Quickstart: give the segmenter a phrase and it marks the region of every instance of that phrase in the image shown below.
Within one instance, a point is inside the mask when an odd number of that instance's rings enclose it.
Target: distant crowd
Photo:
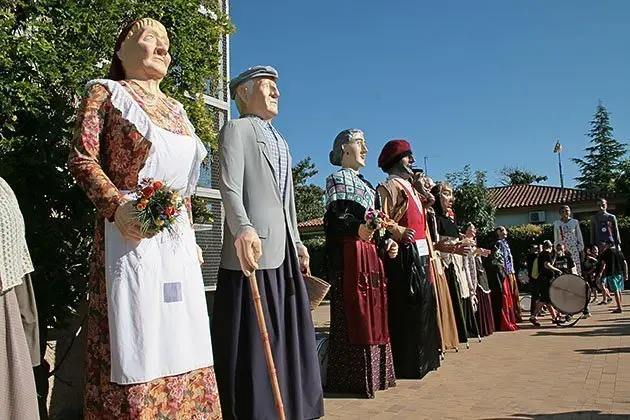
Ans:
[[[526,283],[531,291],[530,322],[536,326],[540,326],[538,317],[549,313],[553,323],[560,325],[569,320],[572,316],[560,314],[551,304],[549,293],[551,282],[560,275],[569,274],[580,276],[587,282],[590,295],[588,303],[596,303],[599,294],[602,298],[597,305],[607,305],[615,301],[616,306],[611,313],[623,313],[621,293],[624,289],[624,284],[628,279],[628,266],[620,247],[621,243],[615,216],[607,212],[607,201],[601,198],[598,202],[599,211],[591,220],[590,246],[586,246],[577,221],[571,218],[571,208],[565,205],[560,208],[560,219],[554,223],[554,242],[546,240],[541,244],[535,244],[530,247],[528,255],[521,257],[519,276],[520,283]],[[583,317],[590,317],[590,312],[587,305],[583,312]]]

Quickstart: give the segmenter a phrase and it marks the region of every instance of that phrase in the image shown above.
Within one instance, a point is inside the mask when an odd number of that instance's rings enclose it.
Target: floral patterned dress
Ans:
[[[566,248],[569,252],[575,264],[578,275],[582,275],[581,262],[581,253],[584,249],[584,242],[579,223],[576,219],[570,219],[566,221],[560,220],[554,221],[554,245],[561,243],[565,245]]]
[[[84,413],[84,419],[221,419],[221,412],[213,367],[202,368],[179,375],[160,378],[147,383],[120,385],[110,381],[111,368],[110,339],[105,272],[104,233],[104,219],[112,221],[122,196],[120,191],[133,189],[138,184],[138,174],[148,157],[151,144],[140,133],[133,123],[124,119],[120,110],[114,106],[110,92],[103,85],[95,84],[88,89],[78,112],[72,147],[68,161],[69,169],[98,210],[95,226],[93,250],[90,259],[90,276],[89,305],[86,338],[86,375]],[[169,99],[155,103],[148,94],[133,87],[131,83],[120,81],[121,85],[131,94],[155,124],[174,133],[189,135],[185,120],[176,101]],[[187,208],[191,202],[187,196]]]

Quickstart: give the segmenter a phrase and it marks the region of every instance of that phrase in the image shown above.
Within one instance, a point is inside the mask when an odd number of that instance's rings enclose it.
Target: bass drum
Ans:
[[[590,292],[587,282],[581,277],[573,274],[563,274],[554,279],[550,284],[549,294],[551,302],[558,310],[566,314],[571,315],[581,313],[587,305]]]
[[[319,362],[320,368],[320,373],[323,387],[327,386],[326,385],[327,371],[328,358],[329,346],[329,339],[328,335],[320,335],[316,337],[316,345]]]

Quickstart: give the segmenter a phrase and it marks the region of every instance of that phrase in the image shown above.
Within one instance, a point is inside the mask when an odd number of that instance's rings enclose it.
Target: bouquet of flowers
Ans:
[[[161,181],[152,179],[143,179],[141,182],[133,191],[137,199],[134,204],[137,216],[140,222],[142,233],[159,233],[165,229],[171,232],[178,217],[182,212],[183,199],[177,192],[168,188]]]
[[[380,235],[384,234],[386,229],[390,224],[390,220],[384,212],[375,210],[370,208],[366,212],[365,217],[366,225],[369,229],[374,230],[378,230]]]

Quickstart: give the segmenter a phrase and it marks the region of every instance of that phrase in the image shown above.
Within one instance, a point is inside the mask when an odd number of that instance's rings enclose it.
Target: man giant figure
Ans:
[[[389,175],[386,182],[377,188],[384,212],[393,222],[388,229],[394,239],[399,245],[399,252],[397,258],[387,262],[389,326],[396,378],[422,379],[429,372],[440,367],[439,352],[441,344],[438,326],[436,300],[429,267],[429,247],[426,234],[426,221],[423,203],[428,197],[426,192],[422,197],[412,184],[415,178],[411,168],[414,160],[409,143],[404,140],[392,140],[385,145],[378,159],[378,166]],[[422,182],[417,182],[418,187],[422,189]]]
[[[277,414],[247,276],[255,271],[287,419],[311,419],[323,416],[323,398],[314,332],[307,294],[301,272],[308,264],[308,252],[300,241],[297,225],[290,155],[287,143],[270,122],[278,114],[278,73],[272,66],[256,66],[245,71],[230,82],[230,91],[241,117],[226,123],[219,137],[220,189],[225,210],[224,238],[212,324],[212,334],[215,356],[215,368],[224,419],[276,419]]]

